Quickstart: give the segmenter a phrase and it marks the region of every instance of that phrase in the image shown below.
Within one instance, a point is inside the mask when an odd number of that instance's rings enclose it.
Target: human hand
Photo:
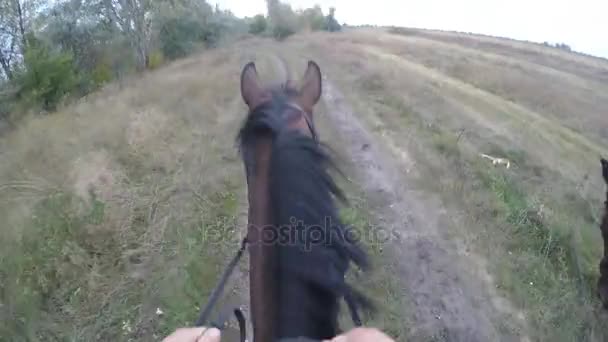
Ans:
[[[213,328],[206,328],[202,327],[200,328],[183,328],[179,329],[169,336],[164,339],[163,342],[220,342],[221,333],[219,329]]]
[[[331,340],[325,342],[393,342],[395,341],[380,331],[374,328],[356,328],[343,335],[340,335]]]
[[[215,328],[183,328],[178,330],[163,340],[163,342],[220,342],[220,338],[221,334],[219,330]],[[375,328],[357,328],[345,334],[337,336],[331,340],[328,340],[324,342],[394,342],[394,340]]]

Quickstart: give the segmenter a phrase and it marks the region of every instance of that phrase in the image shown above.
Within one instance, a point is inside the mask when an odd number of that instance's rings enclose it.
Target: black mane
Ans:
[[[354,318],[358,317],[358,306],[369,306],[367,300],[346,283],[345,276],[351,261],[363,268],[367,267],[367,255],[352,239],[348,239],[346,227],[341,223],[335,201],[344,201],[344,196],[328,171],[336,169],[327,148],[315,139],[296,131],[289,130],[281,115],[287,105],[287,98],[278,91],[270,102],[256,109],[247,118],[239,134],[240,146],[247,170],[251,170],[252,156],[248,149],[261,133],[270,134],[272,141],[270,165],[269,189],[273,222],[279,242],[276,246],[278,259],[277,281],[279,285],[278,304],[278,338],[303,337],[318,339],[332,338],[338,333],[337,320],[340,298],[345,298]]]
[[[608,160],[602,158],[601,160],[602,168],[602,174],[605,182],[607,186],[608,184]],[[606,209],[608,209],[608,189],[606,195],[607,199],[605,203]]]
[[[600,272],[600,277],[598,281],[598,293],[605,309],[608,309],[608,190],[607,188],[605,206],[602,220],[600,227],[602,237],[604,245],[603,257],[600,262],[599,268]],[[603,177],[606,184],[608,187],[608,161],[602,158],[601,160]]]
[[[601,229],[605,236],[604,241],[605,239],[605,256],[608,256],[608,188],[607,188],[606,192],[605,209],[603,219],[601,225]],[[601,158],[602,170],[602,174],[605,182],[608,187],[608,165],[608,160]]]

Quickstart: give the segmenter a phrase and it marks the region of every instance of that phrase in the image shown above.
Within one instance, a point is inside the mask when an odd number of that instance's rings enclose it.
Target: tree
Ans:
[[[107,14],[112,22],[118,27],[122,34],[126,36],[135,53],[138,68],[141,70],[147,68],[149,61],[151,28],[154,4],[152,0],[103,0]]]
[[[110,65],[112,61],[109,57],[110,51],[116,50],[115,42],[119,32],[100,16],[100,4],[93,1],[70,0],[64,2],[60,2],[41,14],[39,21],[44,22],[44,28],[37,33],[38,38],[42,40],[47,44],[71,55],[75,66],[83,76],[82,91],[86,93],[91,84],[87,84],[89,76],[95,79],[93,88],[110,79],[112,74]],[[124,51],[125,47],[119,49]]]
[[[326,26],[325,19],[322,9],[319,5],[316,5],[312,8],[308,8],[301,12],[300,16],[304,30],[317,31],[324,30]]]
[[[330,12],[326,19],[327,30],[331,32],[341,31],[341,26],[335,18],[335,12],[336,10],[333,6],[331,9],[330,7]]]
[[[13,75],[12,68],[13,60],[16,54],[17,35],[12,26],[8,25],[9,21],[8,17],[10,13],[5,7],[6,3],[4,2],[0,2],[0,25],[0,65],[6,79],[11,80],[13,79]]]
[[[0,0],[0,64],[5,77],[11,81],[14,77],[14,68],[23,60],[23,56],[27,45],[26,36],[32,29],[32,24],[41,4],[39,0]]]
[[[151,66],[150,60],[154,59],[159,66],[165,58],[176,58],[184,56],[199,48],[216,46],[225,37],[248,32],[249,25],[229,11],[214,7],[204,0],[0,0],[0,106],[3,112],[17,102],[27,105],[40,105],[51,110],[65,94],[82,95],[89,93],[105,82],[136,70],[143,70]],[[293,19],[294,15],[290,7],[281,5],[279,12],[287,14],[287,18]]]
[[[298,19],[296,15],[293,11],[290,5],[283,3],[278,0],[267,0],[268,14],[273,36],[277,39],[283,39],[293,34],[298,31]]]
[[[159,40],[160,48],[164,55],[170,59],[173,59],[185,56],[191,52],[195,47],[196,43],[202,41],[204,35],[203,28],[198,20],[192,17],[189,16],[170,18],[161,25],[159,35]]]

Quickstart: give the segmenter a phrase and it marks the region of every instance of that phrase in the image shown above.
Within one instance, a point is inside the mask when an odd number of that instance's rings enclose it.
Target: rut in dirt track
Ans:
[[[397,275],[405,289],[403,295],[409,299],[413,313],[414,323],[411,339],[418,340],[464,341],[471,342],[477,341],[520,340],[514,337],[499,336],[490,319],[493,308],[484,295],[483,285],[461,278],[459,270],[463,265],[459,262],[453,246],[440,235],[441,220],[446,218],[440,202],[427,195],[408,188],[407,183],[393,159],[385,157],[379,148],[375,148],[373,139],[356,117],[336,87],[324,78],[324,100],[328,109],[328,115],[345,146],[355,170],[355,176],[365,192],[375,211],[373,216],[384,229],[392,229],[399,233],[400,241],[392,241],[389,247],[395,262]]]

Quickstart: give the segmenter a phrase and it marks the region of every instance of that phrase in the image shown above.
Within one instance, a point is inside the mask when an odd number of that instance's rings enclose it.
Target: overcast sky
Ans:
[[[339,21],[354,25],[363,24],[390,25],[471,32],[541,42],[545,41],[567,43],[575,50],[608,58],[608,0],[428,0],[378,0],[368,1],[346,0],[282,0],[291,4],[295,9],[309,7],[319,3],[327,14],[327,8],[333,6],[337,8],[336,17]],[[238,16],[250,16],[266,12],[265,0],[211,0],[219,3],[221,7],[230,9]]]

